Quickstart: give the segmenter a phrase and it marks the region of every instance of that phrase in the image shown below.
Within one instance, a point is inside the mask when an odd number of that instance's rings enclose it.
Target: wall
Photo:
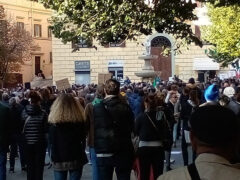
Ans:
[[[98,83],[98,73],[108,73],[108,64],[107,66],[109,60],[124,60],[124,77],[128,75],[131,80],[136,82],[142,80],[134,74],[141,71],[144,63],[144,61],[137,58],[144,53],[145,49],[142,44],[146,41],[146,37],[142,35],[142,37],[138,39],[138,42],[126,41],[126,47],[114,47],[106,48],[102,46],[98,45],[98,43],[94,41],[94,45],[97,45],[97,50],[93,48],[80,48],[80,50],[76,52],[72,52],[72,47],[71,43],[63,44],[60,39],[53,38],[53,78],[54,81],[62,79],[66,77],[69,79],[70,83],[75,83],[74,61],[79,60],[90,60],[91,76],[91,83]],[[205,57],[204,49],[207,47],[201,48],[194,45],[190,45],[189,50],[182,48],[182,54],[176,55],[172,58],[175,62],[174,68],[172,68],[175,72],[180,78],[186,81],[191,77],[197,78],[197,72],[193,70],[193,59],[197,57]]]
[[[0,5],[3,5],[8,18],[13,22],[24,22],[24,28],[33,35],[34,45],[38,48],[32,51],[32,59],[26,62],[22,66],[21,72],[23,75],[23,82],[27,82],[32,81],[35,76],[35,56],[41,56],[41,69],[47,78],[52,78],[52,64],[50,61],[50,53],[52,50],[52,38],[48,38],[48,26],[50,25],[49,20],[51,16],[52,11],[46,9],[39,3],[26,0],[0,0]],[[34,24],[41,24],[42,28],[42,37],[38,38],[34,37]]]

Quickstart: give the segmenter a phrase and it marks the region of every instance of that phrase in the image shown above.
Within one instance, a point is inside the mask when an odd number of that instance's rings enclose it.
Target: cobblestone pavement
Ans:
[[[26,173],[21,171],[20,168],[20,164],[18,158],[16,161],[15,173],[8,173],[7,171],[7,180],[26,180]],[[172,152],[172,156],[171,158],[175,160],[175,162],[172,166],[173,169],[183,166],[182,157],[182,153],[180,149],[180,144],[178,141],[177,148],[173,148]],[[88,180],[92,179],[91,174],[91,165],[88,164],[84,166],[82,180]],[[45,167],[44,174],[44,180],[52,180],[54,179],[53,174],[53,169],[48,169],[48,167]],[[132,180],[135,180],[134,175],[134,173],[132,173]],[[8,161],[7,168],[8,170],[9,168],[9,163]],[[48,157],[47,159],[46,157],[46,162],[49,161]],[[115,177],[112,179],[116,179]],[[188,156],[190,157],[192,156]],[[188,158],[190,159],[192,158]]]

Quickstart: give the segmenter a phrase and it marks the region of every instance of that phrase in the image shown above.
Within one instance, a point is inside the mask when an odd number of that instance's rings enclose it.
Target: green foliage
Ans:
[[[47,8],[51,8],[56,12],[52,19],[52,29],[55,36],[62,39],[64,43],[71,41],[76,42],[79,36],[84,38],[90,42],[94,39],[98,40],[100,44],[105,45],[110,42],[119,43],[117,42],[129,39],[132,40],[137,40],[140,35],[150,35],[154,31],[167,33],[173,35],[178,40],[176,46],[178,48],[183,44],[189,44],[193,42],[202,47],[202,42],[193,34],[190,22],[197,19],[197,18],[193,11],[197,5],[190,0],[31,0],[33,1],[37,1],[41,3]],[[201,2],[210,2],[216,6],[220,6],[236,4],[240,4],[239,0],[197,0]]]
[[[141,35],[150,35],[155,30],[160,33],[165,32],[173,35],[177,39],[182,39],[185,41],[178,41],[189,43],[194,42],[201,46],[201,42],[194,34],[189,23],[190,22],[197,19],[193,12],[197,4],[190,2],[192,1],[187,2],[180,0],[155,0],[151,6],[144,3],[144,0],[66,0],[39,0],[45,7],[50,8],[56,11],[56,13],[52,19],[52,29],[55,36],[62,39],[64,43],[75,40],[80,36],[89,39],[96,39],[103,45],[112,42],[117,42],[120,40],[136,40]]]
[[[225,67],[233,62],[237,57],[231,56],[227,53],[219,53],[215,48],[211,48],[205,51],[207,52],[205,52],[209,57],[213,59],[217,62],[219,63],[224,67]]]
[[[202,31],[203,39],[209,42],[215,46],[213,49],[209,50],[210,54],[208,55],[212,56],[214,54],[215,59],[219,62],[222,62],[226,67],[226,65],[231,63],[235,58],[240,57],[240,6],[234,5],[235,6],[221,7],[216,7],[216,8],[210,5],[208,6],[209,12],[209,16],[212,23],[212,26],[202,27]]]

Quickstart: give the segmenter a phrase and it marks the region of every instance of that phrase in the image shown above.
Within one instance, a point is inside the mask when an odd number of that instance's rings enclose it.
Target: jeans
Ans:
[[[80,180],[82,175],[82,168],[78,170],[73,170],[69,171],[70,175],[70,180]],[[54,179],[57,180],[67,180],[68,171],[54,171]]]
[[[109,157],[97,157],[98,178],[98,180],[112,180],[113,176],[114,168],[117,176],[117,180],[130,180],[131,171],[133,163],[133,154],[127,153],[122,153]]]
[[[7,152],[6,148],[1,148],[0,146],[0,180],[6,180],[6,168],[7,156]]]
[[[152,166],[154,177],[154,179],[156,179],[163,173],[164,163],[164,151],[162,147],[140,147],[138,151],[138,154],[140,166],[140,179],[143,180],[148,180],[150,176],[150,169]]]
[[[175,123],[173,127],[173,142],[176,142],[177,137],[177,133],[178,123]]]
[[[21,166],[22,168],[26,166],[25,158],[24,153],[24,146],[23,137],[22,139],[21,135],[14,135],[12,139],[12,142],[10,146],[10,169],[13,169],[14,171],[15,161],[15,157],[17,156],[18,150],[18,146],[19,148],[20,158]]]
[[[92,174],[93,180],[98,180],[98,175],[97,160],[96,153],[94,148],[90,148],[90,156],[92,164]]]
[[[26,155],[27,165],[27,180],[43,180],[44,163],[45,159],[46,151],[46,143],[41,143],[37,144],[33,144],[29,145],[28,143],[25,147],[26,147],[26,152],[25,150]]]

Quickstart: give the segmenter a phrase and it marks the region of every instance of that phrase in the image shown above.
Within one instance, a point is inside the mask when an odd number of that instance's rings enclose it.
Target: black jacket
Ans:
[[[134,129],[134,116],[128,104],[124,102],[118,97],[112,97],[110,98],[104,99],[101,103],[95,104],[93,109],[94,119],[94,147],[97,153],[110,153],[129,152],[133,152],[133,147],[131,139],[131,134]]]
[[[143,141],[161,141],[166,138],[166,131],[167,131],[171,130],[169,126],[163,121],[160,121],[156,119],[156,111],[149,111],[151,112],[147,112],[147,113],[155,125],[157,127],[158,131],[156,130],[146,114],[146,112],[140,114],[137,118],[135,127],[136,135],[138,135],[140,140]],[[168,106],[164,105],[163,107],[163,111],[168,122],[174,120],[174,118],[171,114],[170,110],[169,110]]]
[[[16,135],[20,135],[22,131],[23,124],[21,123],[23,123],[21,117],[22,112],[23,110],[23,106],[19,104],[15,104],[17,105],[10,106],[11,115],[12,121],[13,122],[11,126],[12,128],[11,127],[12,131],[12,134]]]
[[[24,110],[22,114],[23,125],[24,131],[25,140],[27,144],[33,144],[42,143],[46,143],[47,124],[47,116],[46,112],[41,109],[40,106],[34,105],[27,105]],[[25,129],[24,127],[25,124]]]
[[[85,153],[86,139],[86,135],[85,124],[83,123],[60,123],[62,124],[57,124],[49,126],[49,140],[51,147],[51,158],[53,162],[71,162],[76,161],[81,165],[83,165],[87,163],[87,158]]]
[[[179,99],[181,107],[180,115],[180,119],[184,120],[182,119],[188,119],[189,117],[188,106],[188,102],[187,102],[189,98],[189,96],[186,96],[182,94],[181,93],[180,100]]]
[[[9,144],[10,134],[11,133],[10,130],[10,119],[11,121],[10,114],[10,109],[6,106],[0,103],[0,148],[7,148],[8,144]]]

